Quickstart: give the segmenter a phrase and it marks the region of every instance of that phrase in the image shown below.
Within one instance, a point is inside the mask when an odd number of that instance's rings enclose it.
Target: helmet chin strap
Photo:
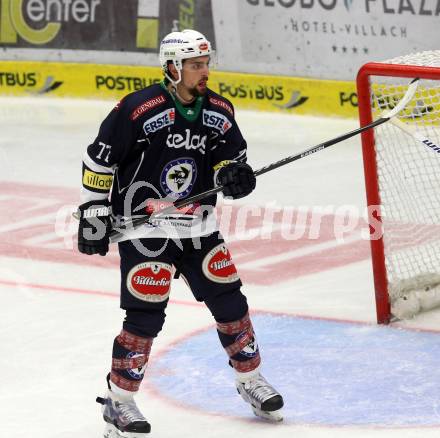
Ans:
[[[167,70],[164,71],[165,76],[169,81],[172,85],[174,89],[176,89],[178,84],[180,83],[182,79],[180,70],[176,68],[176,69],[178,73],[178,79],[176,80],[173,79],[169,74]]]
[[[178,76],[177,80],[175,80],[168,74],[168,70],[164,72],[165,76],[170,82],[172,87],[172,91],[173,93],[178,99],[180,101],[184,104],[188,104],[194,101],[196,97],[194,97],[190,99],[189,100],[182,97],[177,91],[177,86],[182,80],[181,69],[179,69],[173,61],[173,64],[177,70]]]

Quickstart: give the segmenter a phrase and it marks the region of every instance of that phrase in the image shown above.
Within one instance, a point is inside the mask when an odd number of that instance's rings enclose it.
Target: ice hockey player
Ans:
[[[158,206],[205,191],[217,185],[223,185],[223,195],[235,199],[248,195],[255,188],[256,180],[251,168],[246,162],[246,144],[234,118],[234,108],[230,102],[207,87],[213,50],[209,41],[200,33],[194,30],[169,33],[161,42],[159,58],[165,76],[163,81],[128,95],[113,109],[102,123],[97,138],[87,149],[83,161],[82,202],[78,210],[79,221],[78,248],[81,253],[106,255],[109,248],[109,234],[113,226],[126,218],[157,212]],[[119,244],[121,279],[121,307],[126,313],[121,332],[114,340],[110,373],[107,377],[108,394],[97,399],[103,406],[103,414],[106,425],[105,437],[141,437],[150,432],[150,425],[138,408],[134,399],[144,375],[153,341],[163,327],[172,277],[182,275],[197,300],[205,303],[216,321],[218,335],[236,375],[236,386],[243,399],[250,404],[256,415],[272,421],[280,421],[283,398],[260,374],[260,355],[241,282],[211,210],[216,201],[216,196],[206,199],[203,206],[178,211],[165,217],[158,215],[153,222],[126,234]]]

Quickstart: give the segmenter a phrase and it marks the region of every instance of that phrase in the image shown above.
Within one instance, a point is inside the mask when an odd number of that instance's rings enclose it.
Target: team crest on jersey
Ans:
[[[170,108],[160,113],[149,119],[144,123],[143,128],[146,135],[153,133],[167,126],[174,124],[175,118],[175,108]]]
[[[222,134],[224,134],[231,128],[232,124],[227,117],[220,113],[213,111],[203,110],[203,123],[204,125],[215,129]]]
[[[172,161],[167,164],[162,171],[160,180],[162,189],[166,195],[176,199],[183,198],[191,192],[197,176],[197,169],[195,161],[191,158],[181,158]]]

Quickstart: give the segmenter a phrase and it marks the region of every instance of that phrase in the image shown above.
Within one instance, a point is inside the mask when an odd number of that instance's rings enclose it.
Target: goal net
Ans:
[[[393,108],[403,95],[411,79],[420,78],[417,92],[407,106],[397,117],[397,122],[386,122],[374,130],[366,131],[362,136],[366,188],[370,215],[371,242],[376,299],[377,318],[379,323],[388,323],[393,317],[405,319],[440,305],[440,51],[429,51],[396,58],[383,62],[366,64],[359,71],[357,80],[360,121],[363,126],[378,118],[386,111]]]

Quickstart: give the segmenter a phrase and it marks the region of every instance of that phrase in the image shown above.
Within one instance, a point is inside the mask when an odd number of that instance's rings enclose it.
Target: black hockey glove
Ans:
[[[83,204],[78,207],[79,224],[78,237],[78,248],[80,252],[88,255],[99,254],[104,257],[109,249],[109,234],[112,228],[110,215],[111,209],[109,201],[104,200],[102,201],[91,201]]]
[[[231,197],[234,199],[238,199],[246,196],[254,190],[256,186],[256,179],[252,169],[247,163],[233,162],[220,169],[217,175],[217,180],[218,184],[223,186],[222,193],[227,197]]]

